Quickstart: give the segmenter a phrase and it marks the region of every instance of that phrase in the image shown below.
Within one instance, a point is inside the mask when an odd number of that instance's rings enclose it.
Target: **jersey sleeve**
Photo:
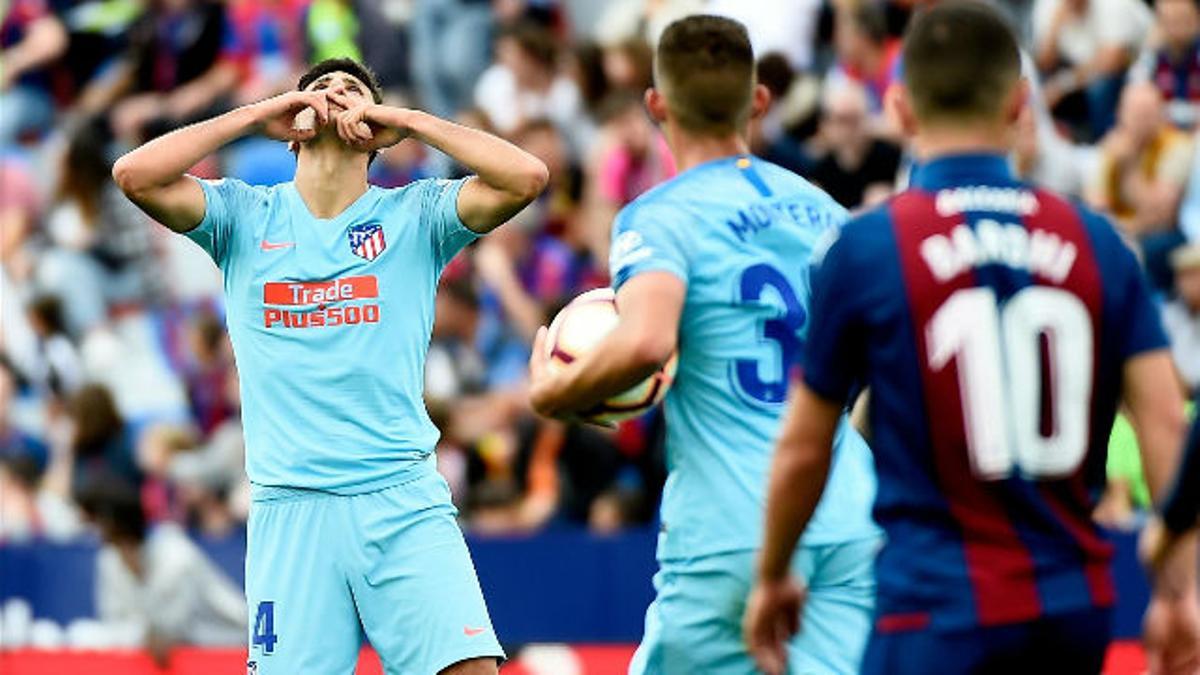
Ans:
[[[1160,309],[1154,299],[1147,279],[1136,257],[1108,221],[1098,216],[1093,216],[1093,230],[1098,233],[1097,252],[1101,268],[1104,272],[1104,282],[1107,298],[1105,310],[1111,318],[1106,320],[1106,330],[1112,330],[1117,341],[1117,355],[1126,360],[1145,352],[1168,348],[1169,342],[1163,327]]]
[[[814,251],[810,271],[811,292],[808,327],[801,361],[804,381],[817,394],[831,401],[845,402],[861,380],[859,365],[865,361],[865,341],[857,298],[860,280],[868,278],[855,271],[854,250],[843,227],[823,251]]]
[[[688,253],[679,235],[678,215],[651,205],[640,205],[635,203],[622,209],[614,222],[610,253],[610,275],[613,289],[617,290],[632,277],[641,273],[653,271],[664,271],[672,274],[687,284],[689,271]]]
[[[255,201],[259,199],[258,190],[236,179],[218,179],[212,180],[195,178],[203,191],[205,198],[205,214],[198,226],[183,234],[197,244],[223,269],[228,265],[233,256],[237,214],[249,213]]]
[[[435,259],[440,267],[444,267],[462,249],[480,236],[465,225],[459,216],[457,204],[459,194],[468,177],[456,180],[432,179],[421,181],[421,207],[422,217],[429,229]]]

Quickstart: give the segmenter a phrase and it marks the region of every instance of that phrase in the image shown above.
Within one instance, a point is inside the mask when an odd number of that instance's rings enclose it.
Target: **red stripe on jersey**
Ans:
[[[1039,491],[1063,527],[1070,533],[1084,556],[1084,571],[1093,601],[1099,607],[1109,606],[1116,600],[1110,566],[1113,548],[1102,536],[1090,517],[1095,505],[1089,495],[1086,479],[1087,467],[1103,459],[1094,455],[1106,453],[1107,438],[1096,444],[1090,436],[1091,426],[1089,422],[1088,454],[1075,473],[1063,481],[1042,485]],[[1101,276],[1087,231],[1076,209],[1060,197],[1041,191],[1036,191],[1039,207],[1036,213],[1023,219],[1030,232],[1041,230],[1057,235],[1062,241],[1073,243],[1077,251],[1074,264],[1066,278],[1058,282],[1041,276],[1035,277],[1039,285],[1060,287],[1070,292],[1083,302],[1091,318],[1093,337],[1092,390],[1089,395],[1089,412],[1095,407],[1095,377],[1100,371],[1101,326],[1103,305]]]
[[[938,234],[946,236],[965,220],[960,216],[938,215],[933,195],[912,191],[901,194],[892,202],[891,213],[904,276],[922,374],[927,421],[937,481],[962,538],[968,578],[973,591],[979,624],[987,626],[1035,619],[1042,611],[1036,586],[1034,563],[1028,548],[1020,540],[995,487],[978,479],[972,471],[968,450],[957,360],[934,372],[928,362],[927,328],[934,314],[954,292],[975,287],[974,272],[967,270],[942,283],[936,279],[921,254],[921,245],[928,237]]]
[[[876,621],[876,630],[881,633],[891,633],[921,630],[925,629],[931,622],[931,616],[929,612],[914,612],[910,613],[904,613],[881,615]]]

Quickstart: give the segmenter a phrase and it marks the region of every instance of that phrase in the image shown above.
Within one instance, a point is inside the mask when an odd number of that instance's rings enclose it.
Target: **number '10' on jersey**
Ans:
[[[1013,179],[1002,156],[964,155],[939,159],[915,170],[912,189],[847,224],[813,272],[809,333],[803,361],[807,385],[824,396],[839,400],[859,384],[871,387],[872,446],[880,480],[874,515],[889,538],[878,564],[880,630],[896,623],[960,627],[997,625],[1112,604],[1115,595],[1108,566],[1112,550],[1089,518],[1103,484],[1107,442],[1121,387],[1122,368],[1129,358],[1167,343],[1136,260],[1107,221],[1079,206]]]

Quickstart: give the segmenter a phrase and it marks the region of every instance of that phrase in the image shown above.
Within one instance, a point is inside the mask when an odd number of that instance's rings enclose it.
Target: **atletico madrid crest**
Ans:
[[[348,232],[350,247],[354,254],[368,261],[373,261],[385,250],[386,246],[382,224],[378,223],[367,223],[369,224],[351,226]]]

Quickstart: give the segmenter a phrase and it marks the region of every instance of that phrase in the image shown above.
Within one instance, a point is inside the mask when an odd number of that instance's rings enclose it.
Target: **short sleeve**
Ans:
[[[1116,351],[1124,361],[1146,352],[1168,348],[1169,342],[1162,324],[1161,314],[1140,264],[1134,254],[1105,219],[1093,215],[1093,230],[1097,235],[1098,259],[1104,272],[1105,291],[1109,295],[1104,309],[1109,315],[1106,322],[1117,338]]]
[[[421,182],[421,210],[422,218],[429,231],[434,254],[439,266],[445,266],[460,251],[467,245],[479,237],[479,234],[469,229],[461,219],[458,213],[458,196],[465,183],[470,177],[455,180],[441,179],[428,179]]]
[[[232,254],[236,215],[240,213],[248,213],[251,205],[258,197],[256,189],[236,179],[218,179],[212,180],[195,178],[205,194],[205,216],[198,225],[183,235],[200,246],[222,269],[227,265]]]
[[[610,253],[610,275],[613,289],[618,289],[632,277],[641,273],[653,271],[667,271],[687,283],[689,266],[687,253],[676,227],[679,216],[653,206],[641,205],[634,203],[621,210],[614,223]]]
[[[831,401],[845,402],[862,378],[858,365],[865,362],[862,318],[858,309],[858,280],[871,275],[860,276],[854,271],[852,256],[853,250],[846,237],[846,230],[842,229],[839,235],[829,243],[827,250],[814,252],[810,272],[811,292],[808,327],[802,359],[803,375],[806,384],[819,395]]]

